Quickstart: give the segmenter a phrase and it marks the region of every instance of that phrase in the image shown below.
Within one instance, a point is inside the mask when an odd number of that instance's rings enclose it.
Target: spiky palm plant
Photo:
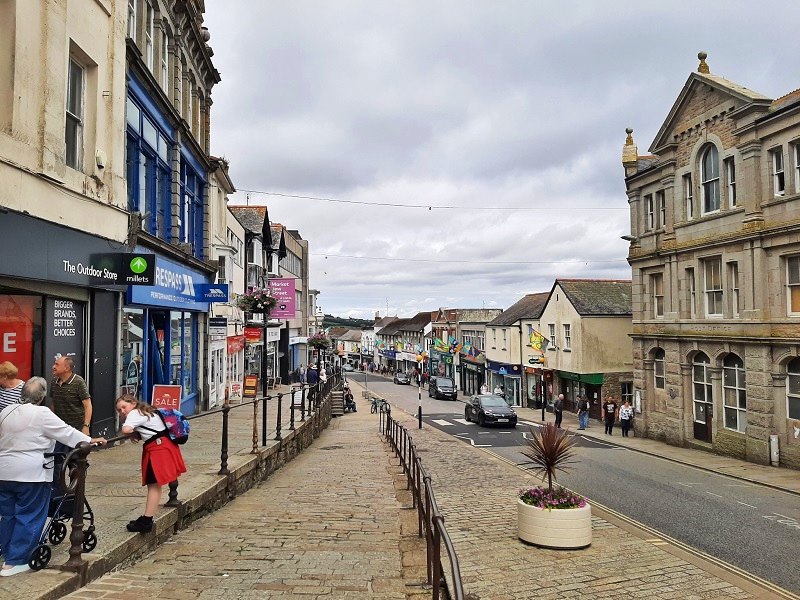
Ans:
[[[542,427],[531,427],[531,438],[527,439],[527,446],[523,452],[530,459],[532,463],[530,468],[542,476],[542,480],[547,479],[549,492],[553,493],[553,483],[557,471],[567,472],[569,465],[574,462],[574,450],[575,438],[568,437],[566,431],[557,427],[551,422]]]

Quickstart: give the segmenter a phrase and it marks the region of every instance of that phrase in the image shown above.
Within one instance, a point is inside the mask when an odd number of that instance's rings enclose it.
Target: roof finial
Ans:
[[[705,61],[707,57],[707,53],[702,51],[697,55],[700,62],[697,71],[704,74],[710,74],[710,70],[709,67]]]
[[[633,145],[634,143],[632,136],[632,134],[634,130],[631,128],[626,128],[627,137],[626,140],[625,145]]]

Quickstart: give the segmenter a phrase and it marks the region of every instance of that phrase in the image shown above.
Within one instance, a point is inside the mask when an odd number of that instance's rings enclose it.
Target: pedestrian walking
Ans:
[[[161,499],[162,486],[178,479],[179,475],[187,471],[179,446],[168,436],[166,425],[155,408],[148,404],[139,401],[129,393],[118,398],[115,403],[116,411],[125,420],[120,430],[124,434],[137,434],[133,441],[143,440],[141,467],[142,471],[142,486],[148,486],[144,514],[126,525],[129,532],[149,533],[152,529],[154,517]]]
[[[7,361],[0,363],[0,410],[10,405],[19,403],[24,382],[18,378],[18,369],[13,363]]]
[[[583,396],[578,396],[578,406],[577,413],[579,424],[578,430],[584,430],[588,428],[589,420],[590,402],[587,397]]]
[[[561,425],[563,417],[564,395],[563,393],[559,393],[553,405],[553,409],[555,418],[555,424],[557,428],[561,428]]]
[[[613,427],[617,416],[618,406],[612,395],[606,400],[604,401],[602,414],[605,425],[605,434],[609,435],[613,435]]]
[[[623,437],[629,437],[629,431],[631,427],[634,413],[633,407],[630,404],[630,400],[625,400],[625,401],[619,410],[619,418]]]
[[[9,405],[0,412],[0,544],[5,560],[0,572],[0,576],[11,576],[29,570],[28,562],[37,544],[47,518],[54,470],[51,461],[43,456],[50,451],[55,440],[67,447],[74,447],[83,442],[105,444],[104,438],[92,438],[67,424],[49,409],[42,405],[47,394],[47,381],[40,377],[33,377],[21,387],[20,403]]]
[[[480,394],[484,395],[489,393],[489,387],[485,382],[481,385],[480,390]]]

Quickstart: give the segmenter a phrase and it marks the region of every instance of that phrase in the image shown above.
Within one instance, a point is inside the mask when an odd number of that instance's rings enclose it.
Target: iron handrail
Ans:
[[[107,448],[125,440],[133,438],[136,434],[123,434],[107,439],[105,444],[90,444],[83,442],[67,454],[58,475],[62,480],[66,491],[74,495],[70,540],[69,559],[60,569],[78,573],[81,587],[88,583],[88,562],[82,556],[83,544],[85,532],[83,527],[85,496],[85,487],[89,453],[102,448]],[[327,381],[292,389],[290,393],[292,398],[290,406],[290,428],[294,429],[294,411],[300,409],[303,421],[307,413],[310,418],[321,413],[326,399],[330,397],[331,392],[342,384],[342,373],[334,373]],[[254,405],[253,424],[253,452],[258,452],[257,441],[257,410],[259,402],[263,402],[262,435],[262,446],[267,446],[266,432],[267,422],[266,401],[274,398],[269,395],[234,405],[229,403],[227,397],[221,407],[186,417],[188,421],[222,413],[221,454],[221,462],[220,475],[230,475],[227,465],[229,432],[228,427],[229,413],[234,407]],[[178,482],[174,481],[169,484],[169,498],[165,505],[171,507],[182,505],[178,498]],[[274,397],[278,402],[276,432],[276,440],[282,443],[280,435],[281,405],[285,393],[281,392]],[[297,406],[294,400],[297,392],[301,394],[301,404]],[[304,404],[308,401],[308,407]]]
[[[412,501],[418,512],[419,537],[426,537],[427,573],[427,583],[432,586],[432,600],[440,600],[442,586],[447,586],[447,582],[443,574],[443,567],[441,557],[441,547],[443,543],[449,562],[453,588],[452,593],[453,600],[461,600],[465,598],[459,564],[455,548],[444,524],[445,519],[438,507],[431,483],[431,477],[427,475],[412,438],[405,427],[391,417],[391,411],[382,411],[380,423],[384,435],[401,462],[402,467],[407,477],[407,487],[412,489]]]

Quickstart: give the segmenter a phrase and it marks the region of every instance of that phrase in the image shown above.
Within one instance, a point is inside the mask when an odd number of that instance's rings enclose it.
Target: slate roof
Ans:
[[[396,319],[378,331],[377,334],[385,336],[388,335],[395,335],[402,330],[404,325],[408,323],[409,319]]]
[[[395,316],[387,316],[380,318],[376,319],[373,326],[379,329],[386,326],[399,318]]]
[[[545,306],[550,293],[548,292],[542,292],[540,293],[528,294],[507,309],[494,319],[488,322],[486,326],[508,326],[514,324],[522,319],[539,319]]]
[[[400,327],[400,330],[419,332],[423,330],[425,326],[431,322],[431,311],[423,311],[408,319],[405,319],[406,323]]]
[[[248,231],[255,234],[262,235],[265,220],[268,220],[267,206],[229,206],[228,208],[243,227]]]
[[[632,315],[632,284],[631,280],[603,280],[581,279],[557,279],[554,285],[559,285],[580,316],[619,316]]]
[[[362,338],[362,331],[354,329],[351,329],[338,337],[338,340],[343,341],[360,342]]]

